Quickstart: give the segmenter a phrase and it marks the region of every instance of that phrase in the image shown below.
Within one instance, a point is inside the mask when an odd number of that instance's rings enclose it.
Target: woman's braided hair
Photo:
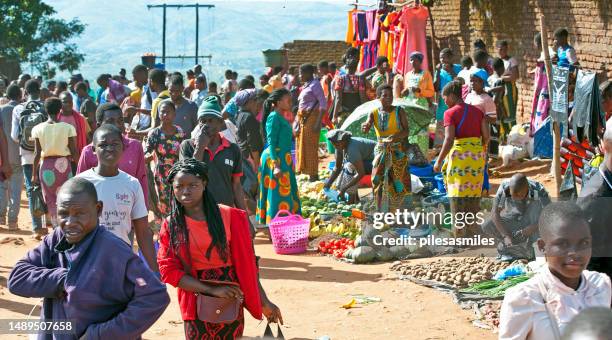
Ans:
[[[291,93],[285,88],[281,88],[273,91],[267,98],[264,102],[263,108],[264,108],[262,123],[262,134],[264,141],[267,137],[266,126],[267,119],[270,114],[274,109],[274,105],[275,105],[285,96]]]
[[[190,157],[174,164],[169,172],[167,179],[167,183],[171,186],[170,191],[170,206],[171,210],[168,219],[168,228],[171,246],[177,254],[181,243],[188,244],[188,231],[186,227],[184,207],[178,201],[174,194],[173,185],[173,181],[177,174],[184,173],[193,175],[208,183],[208,168],[206,164]],[[224,263],[228,259],[227,240],[224,224],[223,223],[220,210],[216,202],[206,186],[202,199],[203,208],[206,218],[209,233],[212,239],[211,244],[207,250],[205,256],[209,260],[213,249],[215,247]]]

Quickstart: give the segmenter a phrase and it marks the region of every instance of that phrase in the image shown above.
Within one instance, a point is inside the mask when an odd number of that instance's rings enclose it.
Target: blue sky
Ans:
[[[85,33],[75,41],[86,55],[86,60],[80,71],[90,80],[102,72],[116,74],[121,67],[129,70],[140,61],[140,56],[147,51],[161,55],[162,10],[158,9],[147,10],[146,4],[178,3],[185,4],[191,3],[214,4],[215,8],[211,10],[200,10],[200,55],[213,54],[212,63],[201,62],[212,79],[219,81],[225,68],[235,69],[242,75],[249,73],[257,75],[264,71],[262,50],[280,48],[284,42],[301,39],[343,40],[346,30],[346,12],[351,9],[348,0],[238,0],[208,1],[118,0],[47,0],[58,12],[58,16],[67,19],[78,18],[87,25]],[[194,9],[167,9],[167,55],[192,55],[195,47]],[[183,71],[193,66],[194,60],[177,61],[168,65],[170,69]],[[374,4],[377,0],[361,0],[360,3]]]

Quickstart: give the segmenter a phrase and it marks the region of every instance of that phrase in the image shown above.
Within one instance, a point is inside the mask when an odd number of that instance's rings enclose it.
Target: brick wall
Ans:
[[[553,31],[560,27],[566,27],[570,32],[570,44],[575,47],[580,63],[584,69],[598,72],[600,80],[612,78],[612,0],[594,0],[588,1],[566,0],[440,0],[435,2],[432,13],[436,38],[435,42],[437,51],[445,47],[452,48],[456,56],[455,62],[459,62],[460,55],[468,55],[471,51],[472,41],[481,37],[487,44],[489,53],[495,54],[494,44],[497,39],[508,39],[511,43],[510,54],[519,61],[520,78],[518,84],[520,94],[518,115],[524,115],[522,119],[527,119],[531,113],[531,104],[533,93],[533,77],[526,72],[535,66],[535,62],[540,52],[533,45],[533,36],[540,30],[539,15],[543,12],[546,19],[549,41],[552,46]],[[430,35],[429,25],[426,34]]]
[[[335,62],[338,66],[342,66],[342,57],[348,46],[344,41],[307,40],[296,40],[292,42],[285,43],[282,48],[287,49],[289,66],[298,66],[305,63],[311,63],[316,66],[319,61],[326,60],[329,62]]]

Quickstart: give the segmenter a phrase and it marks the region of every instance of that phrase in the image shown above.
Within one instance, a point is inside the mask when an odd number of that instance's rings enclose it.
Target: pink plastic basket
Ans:
[[[269,223],[270,232],[274,249],[277,254],[294,254],[303,253],[307,250],[310,225],[310,220],[302,218],[301,216],[292,214],[286,210],[280,210],[273,219]],[[288,216],[279,216],[283,214]]]

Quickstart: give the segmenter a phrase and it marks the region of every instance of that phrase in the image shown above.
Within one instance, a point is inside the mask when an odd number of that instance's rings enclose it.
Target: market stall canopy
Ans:
[[[398,98],[393,100],[393,105],[402,107],[407,114],[409,130],[412,137],[420,132],[426,131],[433,117],[428,108],[418,105],[414,99]],[[380,106],[380,101],[376,99],[359,106],[346,118],[341,127],[342,130],[349,131],[351,132],[353,136],[364,137],[372,140],[376,140],[376,136],[373,127],[368,134],[364,134],[361,130],[361,126],[367,119],[368,114]]]

